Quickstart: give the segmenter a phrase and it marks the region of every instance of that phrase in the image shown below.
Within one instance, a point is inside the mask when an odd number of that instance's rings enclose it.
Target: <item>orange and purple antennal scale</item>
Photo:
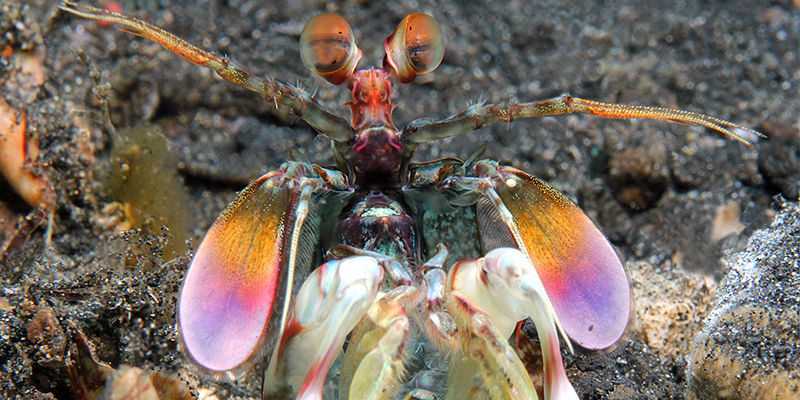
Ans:
[[[558,331],[568,344],[595,351],[612,347],[623,337],[631,317],[632,298],[627,274],[614,248],[577,205],[543,181],[521,171],[487,160],[449,158],[423,163],[410,162],[418,144],[477,130],[485,124],[579,112],[606,118],[648,118],[709,127],[749,145],[760,133],[704,114],[669,109],[604,103],[567,96],[527,103],[475,104],[460,114],[440,121],[417,120],[398,130],[392,119],[392,84],[413,82],[417,75],[433,71],[443,59],[444,41],[440,27],[430,15],[415,13],[404,18],[386,41],[382,68],[357,69],[361,56],[348,23],[335,14],[322,14],[309,21],[300,38],[302,60],[312,70],[334,85],[346,85],[352,93],[350,122],[326,110],[302,88],[257,77],[144,21],[106,10],[65,2],[61,9],[81,16],[122,25],[122,30],[150,39],[190,62],[215,70],[221,77],[260,94],[268,103],[286,107],[333,143],[336,166],[329,168],[294,160],[253,182],[224,210],[201,243],[187,273],[179,298],[177,317],[183,351],[199,371],[218,378],[235,378],[270,354],[263,387],[265,398],[279,392],[301,398],[321,398],[326,379],[335,379],[339,398],[373,398],[400,391],[418,399],[447,393],[450,399],[479,395],[508,398],[578,398],[562,367]],[[526,317],[534,320],[541,345],[544,369],[543,388],[536,387],[508,339]],[[455,219],[475,227],[473,237],[463,237],[483,254],[450,254],[447,242],[428,249],[423,238],[433,228],[435,218]],[[424,359],[445,358],[446,368],[418,373],[408,361],[412,356]],[[328,377],[330,366],[344,348],[341,374]],[[414,381],[425,374],[426,386]]]

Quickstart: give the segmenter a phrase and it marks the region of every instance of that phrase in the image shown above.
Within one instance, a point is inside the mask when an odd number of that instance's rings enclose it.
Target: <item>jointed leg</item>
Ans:
[[[260,93],[265,93],[265,82],[234,66],[228,59],[219,57],[199,48],[164,30],[139,19],[119,13],[66,1],[59,8],[82,17],[116,23],[122,25],[121,30],[156,42],[177,55],[194,64],[213,69],[222,77],[236,84]]]
[[[555,316],[539,277],[527,257],[519,249],[501,248],[490,252],[482,259],[457,262],[451,270],[451,312],[456,313],[463,320],[467,320],[466,316],[472,315],[468,321],[474,334],[486,342],[487,358],[491,353],[497,361],[496,369],[504,374],[509,381],[519,375],[527,377],[524,388],[527,392],[527,384],[533,387],[523,367],[511,364],[520,360],[516,357],[507,357],[506,352],[513,352],[505,341],[516,322],[529,317],[534,321],[540,340],[543,358],[545,399],[577,399],[577,395],[566,377],[561,357]],[[496,337],[503,343],[498,345]]]
[[[397,388],[397,384],[404,374],[404,363],[409,330],[409,320],[402,304],[408,295],[415,297],[416,288],[410,287],[400,287],[389,293],[373,305],[368,312],[369,317],[383,335],[373,337],[377,342],[372,350],[367,353],[358,365],[349,389],[349,399],[373,399],[386,398]],[[363,338],[359,345],[369,345]]]
[[[653,107],[607,103],[577,98],[566,94],[555,98],[539,101],[519,104],[508,102],[488,105],[480,104],[473,105],[460,114],[441,121],[432,122],[424,120],[413,121],[404,130],[404,139],[410,142],[419,143],[457,135],[478,129],[487,124],[502,122],[507,123],[520,118],[527,118],[553,116],[575,113],[583,113],[609,119],[625,119],[640,118],[662,120],[684,124],[704,126],[722,133],[748,145],[752,145],[757,137],[764,137],[759,132],[721,119],[698,113],[659,107]]]
[[[234,65],[229,59],[217,56],[199,48],[158,27],[136,18],[106,10],[65,1],[60,7],[63,10],[87,18],[115,23],[123,26],[120,30],[154,41],[177,55],[194,64],[213,69],[221,77],[233,83],[259,93],[270,103],[281,104],[290,107],[295,114],[323,134],[338,142],[346,142],[353,138],[352,129],[347,121],[323,109],[310,95],[300,88],[274,81],[265,81]]]
[[[477,373],[482,379],[480,386],[487,391],[491,398],[528,399],[538,399],[536,391],[532,381],[504,334],[499,331],[493,322],[493,318],[487,314],[474,302],[463,294],[457,291],[452,291],[449,296],[449,309],[458,322],[458,326],[466,328],[460,333],[462,344],[463,356],[477,360]],[[466,387],[458,387],[459,383],[451,382],[448,397],[454,394],[463,395],[461,391],[474,389]],[[455,376],[460,376],[459,368],[457,364]]]
[[[312,273],[298,293],[289,320],[272,357],[269,368],[265,376],[265,394],[284,391],[287,385],[299,399],[320,399],[324,381],[331,364],[340,352],[347,335],[367,312],[375,301],[383,279],[383,270],[372,257],[352,257],[346,259],[327,262]]]

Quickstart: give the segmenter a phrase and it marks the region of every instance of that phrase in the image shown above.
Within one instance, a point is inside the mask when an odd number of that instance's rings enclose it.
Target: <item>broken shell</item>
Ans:
[[[55,195],[46,180],[41,176],[30,171],[27,164],[37,159],[39,150],[37,141],[27,135],[26,113],[11,106],[4,100],[0,98],[0,172],[21,197],[31,206],[51,210],[55,207]]]

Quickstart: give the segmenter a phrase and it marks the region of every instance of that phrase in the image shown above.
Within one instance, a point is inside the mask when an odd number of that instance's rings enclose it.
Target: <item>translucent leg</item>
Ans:
[[[298,293],[283,335],[274,353],[265,377],[264,394],[266,398],[272,394],[290,391],[300,399],[320,399],[325,378],[332,363],[340,351],[347,335],[367,312],[375,301],[383,279],[383,270],[374,258],[358,256],[325,263],[311,274]]]
[[[449,297],[449,304],[450,312],[454,315],[459,327],[466,327],[466,332],[461,333],[462,349],[465,357],[477,360],[477,371],[482,380],[478,388],[490,398],[519,399],[538,399],[534,385],[524,366],[508,343],[506,338],[494,324],[491,317],[482,311],[478,305],[462,293],[453,290]],[[463,385],[463,383],[451,381],[448,393],[448,399],[460,398],[466,396],[472,396],[476,388],[472,385]],[[456,365],[455,371],[463,371],[460,365]],[[463,393],[464,389],[470,392]],[[457,372],[456,375],[464,375]],[[461,364],[461,360],[456,363]]]
[[[384,332],[373,349],[362,359],[354,375],[349,394],[349,399],[373,399],[388,398],[395,390],[400,378],[404,375],[404,356],[408,339],[409,323],[408,316],[399,300],[415,288],[401,287],[376,302],[370,309],[368,314],[371,320]]]

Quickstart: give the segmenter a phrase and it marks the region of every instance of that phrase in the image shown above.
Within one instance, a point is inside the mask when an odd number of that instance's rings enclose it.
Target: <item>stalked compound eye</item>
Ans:
[[[335,14],[325,13],[312,18],[306,25],[301,35],[300,43],[301,47],[301,54],[303,61],[307,67],[328,81],[337,85],[342,83],[351,76],[361,57],[361,51],[357,48],[350,25],[341,17]]]
[[[435,70],[442,60],[444,52],[444,38],[440,26],[431,16],[421,13],[412,13],[403,19],[393,33],[386,39],[385,48],[387,60],[394,69],[400,82],[405,83],[413,82],[417,74],[424,74]]]

